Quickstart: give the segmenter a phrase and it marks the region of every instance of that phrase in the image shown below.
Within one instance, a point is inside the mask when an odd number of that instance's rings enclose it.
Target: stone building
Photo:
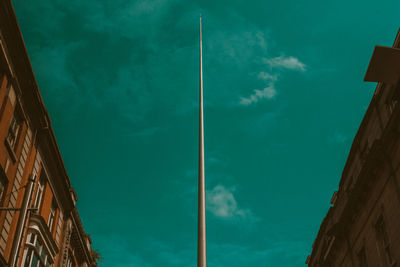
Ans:
[[[59,150],[49,117],[40,94],[13,8],[10,0],[1,0],[0,5],[0,208],[0,266],[65,266],[69,267],[78,266],[97,266],[92,254],[91,245],[91,239],[85,232],[76,208],[77,195],[72,187]]]
[[[307,259],[306,264],[313,267],[322,266],[392,267],[400,265],[400,107],[399,103],[400,99],[400,30],[392,47],[376,47],[368,68],[365,80],[378,82],[374,95],[364,117],[354,140],[340,180],[338,191],[334,193],[331,201],[332,205],[322,223],[318,234],[314,242],[312,253]]]

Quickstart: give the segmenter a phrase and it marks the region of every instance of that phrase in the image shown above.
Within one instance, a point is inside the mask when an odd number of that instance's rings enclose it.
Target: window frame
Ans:
[[[389,238],[387,226],[385,218],[382,212],[377,218],[373,226],[375,231],[376,237],[376,243],[380,258],[384,263],[387,266],[391,267],[396,265],[396,261],[394,257],[393,258],[393,253],[391,249],[391,242]]]
[[[55,200],[53,198],[52,203],[50,208],[49,217],[47,222],[47,226],[48,226],[51,233],[53,234],[53,231],[52,231],[55,224],[54,224],[56,219],[57,207],[58,209],[56,202],[55,204]]]
[[[36,208],[38,211],[39,212],[41,208],[43,200],[43,196],[45,191],[46,185],[47,184],[45,175],[46,174],[42,173],[39,179],[36,191],[35,198],[33,205],[33,208]],[[43,185],[42,183],[43,180]]]
[[[2,191],[0,193],[0,207],[3,206],[4,202],[4,201],[8,187],[9,182],[5,175],[4,170],[1,170],[0,177],[0,191],[2,185]]]
[[[49,267],[47,266],[53,267],[55,262],[51,262],[51,258],[49,252],[45,247],[44,242],[39,238],[39,234],[33,232],[29,232],[27,236],[24,253],[21,262],[23,267]],[[37,259],[37,263],[36,266],[33,266],[32,263],[34,257],[38,258]],[[42,258],[42,254],[44,254],[44,257]],[[33,241],[32,239],[33,236]]]

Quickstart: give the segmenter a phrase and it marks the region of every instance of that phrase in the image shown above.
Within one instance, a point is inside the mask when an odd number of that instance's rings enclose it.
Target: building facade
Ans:
[[[91,240],[84,230],[76,207],[77,195],[72,187],[63,162],[55,137],[50,120],[39,91],[12,5],[10,0],[1,0],[0,5],[0,208],[0,266],[35,266],[63,266],[70,267],[77,266],[88,267],[97,265],[91,249]]]
[[[338,191],[334,193],[331,201],[332,205],[322,223],[318,234],[312,247],[312,253],[307,259],[306,264],[313,267],[322,266],[392,267],[400,265],[400,102],[400,30],[392,48],[376,47],[367,72],[365,80],[378,82],[375,92],[354,140],[340,180]]]

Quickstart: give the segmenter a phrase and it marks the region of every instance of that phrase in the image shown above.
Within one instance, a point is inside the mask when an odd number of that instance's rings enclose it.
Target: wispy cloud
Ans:
[[[243,105],[247,106],[251,104],[256,103],[263,99],[269,99],[274,98],[277,92],[276,91],[273,83],[270,84],[270,85],[262,90],[254,90],[254,93],[252,94],[248,97],[241,97],[241,99],[240,104]]]
[[[257,77],[260,79],[264,80],[277,81],[278,77],[278,75],[277,74],[273,75],[269,73],[265,72],[263,72],[263,71],[259,73]]]
[[[284,69],[296,70],[302,72],[306,71],[306,65],[296,58],[292,56],[287,57],[285,56],[278,56],[280,57],[268,58],[263,58],[262,61],[265,64],[269,65],[270,69],[270,72],[260,71],[257,76],[257,78],[265,82],[269,82],[268,86],[261,90],[259,89],[255,89],[252,94],[247,97],[240,97],[240,104],[244,106],[248,106],[252,104],[258,103],[261,99],[270,99],[274,98],[277,93],[275,85],[277,83],[280,72]]]
[[[243,209],[239,207],[233,193],[235,191],[234,188],[228,189],[221,185],[216,185],[211,191],[207,191],[207,209],[210,211],[217,217],[225,219],[235,219],[239,218],[243,219],[248,218],[253,218],[252,212],[248,209]]]
[[[270,67],[275,68],[275,67],[280,68],[284,68],[294,70],[305,71],[306,69],[306,65],[299,60],[298,58],[291,56],[287,57],[283,56],[278,56],[280,57],[270,58],[265,58],[264,57],[263,62],[269,65]]]

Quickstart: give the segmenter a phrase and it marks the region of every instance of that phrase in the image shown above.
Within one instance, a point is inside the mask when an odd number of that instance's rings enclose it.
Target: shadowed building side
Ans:
[[[340,180],[338,191],[334,193],[331,201],[332,205],[322,223],[317,237],[314,242],[312,253],[307,259],[306,264],[313,267],[320,266],[386,266],[390,267],[397,266],[400,261],[400,124],[400,85],[399,81],[400,73],[400,30],[392,47],[376,47],[364,80],[378,82],[375,92],[354,140]]]

